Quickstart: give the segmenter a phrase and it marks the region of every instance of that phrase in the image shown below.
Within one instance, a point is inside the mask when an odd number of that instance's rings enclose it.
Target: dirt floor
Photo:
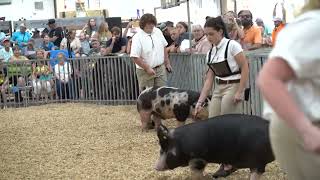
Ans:
[[[151,131],[143,134],[140,129],[140,124],[135,106],[106,106],[75,104],[52,104],[42,106],[14,109],[0,110],[0,179],[114,179],[147,180],[151,179],[166,180],[185,180],[190,179],[190,173],[188,168],[178,168],[172,171],[163,172],[159,173],[154,170],[154,166],[159,154],[158,140],[155,131]],[[268,164],[267,170],[262,179],[271,180],[285,180],[285,174],[281,171],[276,163]],[[239,170],[229,177],[220,179],[238,180],[248,179],[249,170]],[[218,165],[209,165],[206,169],[206,173],[211,172],[217,169]],[[175,121],[165,121],[165,124],[172,126]]]

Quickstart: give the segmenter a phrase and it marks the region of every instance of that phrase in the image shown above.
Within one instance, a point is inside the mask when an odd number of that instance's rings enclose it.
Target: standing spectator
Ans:
[[[61,27],[56,27],[55,20],[56,19],[49,19],[47,24],[48,26],[48,28],[45,28],[42,33],[43,34],[48,34],[50,38],[49,40],[57,47],[60,47],[60,44],[64,36],[63,31]]]
[[[238,16],[240,19],[244,29],[244,37],[245,38],[241,39],[241,44],[244,50],[254,50],[262,47],[262,37],[260,28],[253,24],[252,17],[252,13],[248,10],[241,10],[238,14]]]
[[[132,39],[133,35],[129,35],[128,37],[127,35],[127,42],[126,49],[126,53],[129,54],[131,53]]]
[[[70,63],[65,61],[66,59],[65,54],[63,53],[59,53],[57,56],[58,61],[58,65],[57,63],[54,68],[54,73],[56,80],[56,91],[59,98],[60,99],[68,99],[70,98],[69,94],[69,90],[71,89],[69,86],[69,82],[71,78],[72,70]]]
[[[166,50],[167,48],[168,53],[176,53],[177,51],[178,46],[177,42],[179,38],[179,34],[177,29],[175,28],[173,28],[170,33],[170,36],[173,41],[171,45],[167,46]]]
[[[78,37],[76,37],[76,30],[70,30],[67,34],[65,38],[64,37],[60,44],[60,50],[64,50],[63,49],[70,51],[69,50],[75,54],[75,57],[80,57],[81,42],[80,41]],[[68,48],[68,44],[69,42],[69,46]]]
[[[272,32],[272,46],[274,46],[276,42],[276,39],[278,34],[285,26],[285,24],[284,24],[282,19],[280,18],[275,18],[273,19],[274,25],[275,26]]]
[[[96,21],[94,18],[90,18],[88,21],[88,22],[84,27],[82,30],[82,33],[83,31],[86,35],[86,37],[90,42],[91,40],[91,39],[95,34],[97,32],[97,28]]]
[[[16,45],[17,45],[21,48],[22,48],[26,46],[27,46],[27,42],[31,39],[31,34],[28,32],[26,32],[26,28],[27,29],[25,24],[23,23],[21,24],[20,25],[20,31],[14,32],[11,39],[11,42],[15,44]]]
[[[88,55],[90,51],[90,44],[88,40],[85,35],[85,33],[81,32],[80,34],[80,38],[79,38],[81,45],[81,51],[80,49],[81,56],[88,56]]]
[[[244,34],[243,30],[240,26],[241,22],[240,21],[237,17],[237,14],[232,11],[229,11],[223,15],[224,23],[225,21],[226,26],[230,39],[235,40],[239,42],[240,42],[241,39],[244,38]]]
[[[139,23],[141,30],[133,37],[130,58],[131,56],[136,66],[137,70],[136,70],[139,86],[140,91],[147,87],[160,86],[166,85],[167,77],[166,73],[166,69],[171,73],[171,67],[166,48],[167,43],[162,33],[159,29],[155,27],[157,23],[155,16],[147,13],[142,16]]]
[[[4,62],[9,62],[10,59],[13,55],[13,51],[11,47],[10,40],[6,38],[2,40],[2,45],[3,43],[4,48],[0,49],[0,58],[3,58],[4,60]]]
[[[225,114],[237,113],[241,113],[242,103],[241,103],[244,97],[244,91],[248,79],[249,71],[248,62],[239,43],[233,40],[227,39],[228,35],[225,25],[221,17],[220,16],[216,18],[209,18],[205,24],[205,32],[209,42],[215,46],[208,52],[207,59],[209,67],[206,76],[205,82],[195,108],[195,115],[200,111],[207,96],[211,90],[215,81],[216,83],[209,107],[209,117],[213,117]],[[221,165],[219,170],[212,176],[217,177],[224,177],[237,170],[230,165]]]
[[[106,44],[107,44],[108,50],[111,53],[125,53],[126,47],[126,39],[122,37],[121,36],[121,30],[120,28],[115,26],[111,30],[112,34],[112,38],[108,40]]]
[[[271,35],[271,31],[268,26],[266,26],[261,18],[257,18],[256,21],[257,26],[260,28],[262,36],[262,45],[267,46],[271,46],[272,44]]]
[[[320,83],[319,79],[320,75],[320,57],[319,50],[320,42],[318,36],[320,29],[320,0],[309,0],[304,9],[305,13],[297,17],[295,21],[287,25],[279,34],[274,48],[270,54],[269,59],[263,67],[258,78],[258,84],[263,95],[267,103],[264,106],[264,115],[267,119],[271,119],[270,128],[270,136],[272,148],[277,162],[286,173],[289,179],[294,180],[318,180],[320,176],[319,168],[320,166],[320,115],[319,111],[320,103]]]
[[[92,37],[98,39],[98,41],[99,41],[101,45],[106,45],[107,41],[112,38],[112,34],[109,30],[109,27],[107,22],[102,22],[99,27],[99,28],[98,32],[93,35]]]
[[[176,25],[177,30],[179,34],[179,37],[176,43],[178,47],[177,50],[177,52],[185,52],[186,49],[190,48],[189,37],[188,28],[189,28],[187,24],[184,22],[178,22]],[[183,45],[182,43],[183,41]]]
[[[172,38],[171,40],[171,36],[170,34],[171,30],[175,27],[173,27],[173,22],[169,21],[168,21],[164,23],[161,23],[157,26],[162,32],[168,44],[167,47],[169,47],[173,42]]]
[[[192,47],[191,52],[196,53],[205,54],[212,48],[212,44],[207,40],[207,38],[204,33],[204,30],[201,25],[196,25],[192,26],[192,31],[194,39],[192,41]]]
[[[264,22],[261,18],[257,18],[255,22],[256,22],[257,26],[261,29],[261,32],[263,37],[267,36],[271,36],[272,31],[271,30],[268,26],[264,24]]]

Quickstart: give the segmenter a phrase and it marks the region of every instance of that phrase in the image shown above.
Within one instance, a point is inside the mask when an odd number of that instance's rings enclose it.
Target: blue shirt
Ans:
[[[49,51],[52,50],[53,46],[54,47],[56,46],[51,42],[50,41],[47,45],[44,43],[43,42],[42,47],[45,51]]]
[[[27,43],[31,38],[31,37],[30,33],[27,32],[23,33],[22,33],[19,31],[15,32],[14,32],[12,36],[11,41],[15,42],[16,41],[17,41],[20,48],[25,47],[20,43],[24,42],[22,43]]]
[[[4,62],[9,62],[9,60],[13,55],[13,51],[11,47],[10,48],[8,53],[5,49],[5,48],[0,49],[0,59],[3,58],[4,60]]]

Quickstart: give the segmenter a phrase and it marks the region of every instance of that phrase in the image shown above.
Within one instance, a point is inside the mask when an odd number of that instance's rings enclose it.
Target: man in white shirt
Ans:
[[[156,18],[151,14],[145,14],[141,17],[139,25],[141,29],[132,39],[132,44],[130,58],[131,56],[136,65],[136,72],[139,84],[140,91],[142,91],[144,88],[156,86],[162,86],[166,85],[167,78],[166,71],[171,72],[172,69],[169,61],[168,54],[166,50],[167,42],[162,33],[159,29],[155,27],[157,23]]]

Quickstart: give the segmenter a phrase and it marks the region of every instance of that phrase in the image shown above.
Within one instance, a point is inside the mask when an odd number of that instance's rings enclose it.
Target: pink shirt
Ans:
[[[196,42],[195,40],[192,40],[192,43],[196,53],[204,54],[208,53],[208,52],[211,48],[212,47],[211,43],[207,40],[206,36],[203,36],[200,40]]]

